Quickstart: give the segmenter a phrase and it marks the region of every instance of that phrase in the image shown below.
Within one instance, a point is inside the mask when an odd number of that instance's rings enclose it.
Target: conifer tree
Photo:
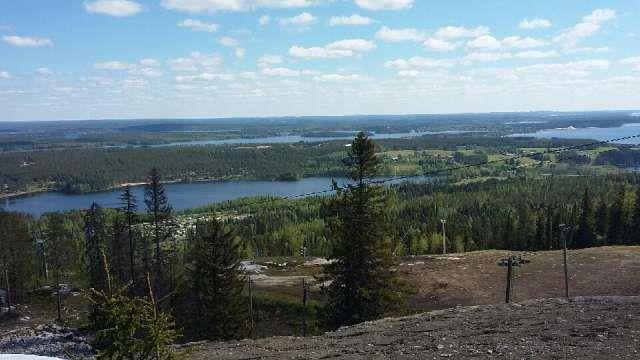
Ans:
[[[240,243],[232,231],[225,228],[223,224],[215,219],[198,224],[189,241],[192,245],[188,255],[188,287],[180,305],[185,311],[179,311],[187,316],[182,316],[178,319],[187,323],[185,327],[189,329],[189,336],[194,338],[224,340],[237,338],[246,335],[246,307],[242,296],[242,292],[245,281],[240,272],[240,254],[239,249]]]
[[[632,223],[630,235],[630,240],[633,245],[640,245],[640,186],[636,191],[636,196],[633,213]]]
[[[332,282],[326,287],[328,302],[327,307],[329,324],[336,327],[375,319],[398,308],[402,298],[401,288],[395,273],[391,268],[393,264],[389,231],[389,224],[385,210],[385,203],[381,187],[369,183],[377,172],[378,163],[373,142],[361,131],[354,140],[344,163],[347,174],[353,182],[345,187],[340,187],[334,180],[333,187],[336,191],[336,195],[330,202],[329,209],[332,216],[328,219],[330,236],[333,242],[332,263],[325,268],[326,277]]]
[[[103,289],[106,284],[106,280],[101,259],[101,255],[105,249],[105,240],[106,236],[105,223],[105,216],[100,206],[94,202],[85,214],[85,225],[84,229],[85,235],[85,253],[86,269],[88,277],[88,283],[90,288]]]
[[[606,239],[609,226],[609,207],[606,201],[601,200],[596,211],[596,216],[595,214],[596,222],[596,226],[597,234],[603,238]]]
[[[625,187],[622,187],[618,194],[610,211],[609,227],[608,232],[608,238],[610,244],[620,245],[626,243],[625,235],[626,231],[628,213],[626,207],[626,191]]]
[[[588,188],[586,188],[582,200],[582,212],[579,219],[577,232],[574,238],[573,248],[585,248],[595,246],[597,238],[596,237],[595,210],[593,202]]]
[[[73,260],[73,247],[72,240],[73,236],[65,219],[63,213],[51,213],[45,220],[45,234],[47,253],[47,261],[54,277],[56,293],[57,320],[62,321],[62,315],[61,282],[66,271],[68,271]]]
[[[152,265],[154,292],[161,298],[169,292],[166,273],[165,261],[162,250],[162,243],[171,239],[173,226],[172,221],[172,209],[168,202],[164,187],[161,182],[161,176],[158,170],[154,168],[150,172],[145,190],[145,204],[151,216],[152,236],[152,240],[154,248],[153,255],[153,267]]]
[[[120,198],[121,204],[121,210],[125,216],[127,228],[127,234],[129,258],[129,272],[130,279],[133,283],[132,288],[135,288],[136,279],[135,266],[136,247],[135,230],[135,226],[137,222],[137,200],[130,187],[126,186]]]

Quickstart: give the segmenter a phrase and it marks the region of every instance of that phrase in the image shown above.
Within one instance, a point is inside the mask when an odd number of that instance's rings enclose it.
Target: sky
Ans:
[[[555,110],[559,111],[639,109],[640,99],[640,0],[197,0],[0,0],[0,120],[46,120],[142,118],[192,118],[322,115],[446,113]]]

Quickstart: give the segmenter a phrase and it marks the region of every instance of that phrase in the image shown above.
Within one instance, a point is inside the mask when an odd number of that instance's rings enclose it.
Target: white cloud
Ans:
[[[139,61],[141,65],[150,67],[159,66],[160,64],[158,60],[150,58],[146,58]]]
[[[8,44],[19,47],[50,47],[54,45],[52,40],[48,38],[29,37],[19,36],[11,36],[5,35],[1,37],[3,41]]]
[[[514,54],[514,57],[520,59],[536,59],[551,58],[561,56],[559,55],[561,54],[554,50],[546,51],[531,50],[529,51],[524,51]]]
[[[422,44],[429,50],[439,52],[444,52],[451,51],[457,48],[461,44],[437,38],[429,38]]]
[[[343,40],[337,41],[322,47],[316,47],[306,48],[298,46],[290,47],[289,54],[294,57],[306,59],[320,58],[321,59],[333,59],[338,58],[359,56],[363,53],[368,52],[376,48],[376,45],[371,41],[360,39],[347,39]]]
[[[525,18],[519,23],[519,27],[522,29],[531,29],[548,28],[552,26],[552,25],[551,21],[547,20],[547,19],[535,18],[531,20]]]
[[[638,57],[633,57],[625,58],[620,60],[619,63],[625,65],[629,65],[633,66],[634,70],[639,71],[640,71],[640,56],[636,56]]]
[[[375,35],[376,39],[387,42],[397,42],[410,41],[419,42],[423,41],[425,37],[424,33],[421,32],[413,28],[394,29],[384,26],[377,31]]]
[[[545,46],[549,44],[544,41],[528,37],[511,36],[503,39],[502,44],[507,47],[514,48],[523,49],[527,49]]]
[[[236,48],[234,52],[235,56],[239,59],[243,59],[245,57],[246,51],[244,48]]]
[[[126,63],[118,61],[110,61],[108,62],[104,62],[96,63],[94,64],[94,68],[100,70],[114,70],[118,71],[123,70],[128,70],[133,68],[134,66],[131,64]]]
[[[433,35],[437,38],[444,39],[448,39],[473,38],[489,34],[490,30],[487,26],[481,26],[474,28],[470,28],[451,26],[446,26],[438,29]]]
[[[85,2],[84,5],[85,10],[90,13],[96,13],[108,15],[116,17],[126,17],[134,15],[142,11],[142,7],[138,2],[127,0],[97,0],[99,1]]]
[[[254,10],[258,8],[295,8],[308,7],[313,5],[318,1],[312,0],[162,0],[161,5],[167,9],[183,11],[193,13],[207,12],[212,13],[220,11],[245,11]]]
[[[506,52],[473,52],[466,55],[464,59],[467,64],[471,62],[493,62],[512,58],[513,54]]]
[[[470,41],[466,44],[468,48],[476,49],[489,50],[495,50],[501,48],[502,46],[499,40],[490,35],[484,35],[474,39]]]
[[[45,76],[52,75],[53,73],[49,68],[45,67],[40,67],[36,69],[36,72],[37,74]]]
[[[340,74],[325,74],[319,75],[313,77],[314,81],[323,83],[330,82],[342,82],[363,81],[370,80],[369,78],[361,75],[355,74],[344,75]]]
[[[178,24],[178,26],[192,29],[193,31],[210,32],[214,32],[218,30],[219,26],[213,23],[206,23],[199,20],[190,19],[186,19]]]
[[[262,74],[265,75],[269,76],[288,77],[297,77],[301,75],[301,71],[282,67],[278,67],[276,68],[265,68],[262,70]]]
[[[235,38],[229,37],[224,36],[224,37],[219,38],[218,42],[223,46],[228,47],[235,47],[239,46],[239,42]]]
[[[275,55],[265,54],[258,59],[258,66],[261,67],[268,67],[272,65],[282,64],[283,60],[281,56]]]
[[[355,3],[363,9],[376,11],[383,10],[402,10],[412,8],[414,0],[355,0]]]
[[[144,68],[134,69],[130,70],[129,73],[133,75],[139,76],[150,77],[160,77],[164,74],[163,73],[162,71],[156,68],[148,67],[142,67]]]
[[[209,55],[198,52],[192,52],[189,57],[184,57],[173,59],[168,62],[170,67],[173,71],[180,72],[197,72],[200,68],[211,69],[220,66],[222,63],[222,58],[215,54]]]
[[[263,15],[258,19],[258,23],[263,26],[268,24],[269,23],[271,19],[269,15]]]
[[[419,57],[414,57],[407,59],[398,59],[385,62],[384,66],[391,69],[402,70],[406,70],[420,68],[449,68],[455,66],[455,61],[450,59],[434,59]]]
[[[329,25],[332,26],[337,26],[344,25],[351,26],[368,25],[373,23],[374,21],[373,19],[356,14],[349,16],[335,16],[330,18]]]
[[[316,23],[318,19],[308,12],[304,12],[300,14],[292,17],[280,19],[279,23],[283,26],[309,26]]]
[[[565,47],[570,48],[575,46],[585,38],[592,36],[599,32],[603,23],[613,19],[616,17],[616,11],[609,9],[596,9],[590,14],[584,17],[581,22],[569,28],[564,29],[559,35],[554,38],[554,42],[562,44]]]
[[[13,77],[6,71],[0,71],[0,79],[10,79]]]
[[[180,75],[175,77],[176,82],[181,83],[204,82],[209,82],[217,80],[232,81],[236,78],[234,74],[219,73],[201,73],[197,75]]]

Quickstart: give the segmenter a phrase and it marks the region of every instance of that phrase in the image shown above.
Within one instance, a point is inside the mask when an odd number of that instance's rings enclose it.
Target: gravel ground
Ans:
[[[189,359],[322,359],[329,358],[352,359],[487,359],[640,359],[640,297],[580,297],[569,299],[549,299],[533,300],[511,305],[488,305],[454,308],[408,317],[376,321],[345,328],[318,337],[304,338],[283,337],[235,342],[199,344],[190,348]]]
[[[74,330],[54,325],[41,325],[34,328],[23,328],[3,333],[0,333],[0,354],[26,354],[68,358],[72,357],[82,359],[91,358],[93,352],[84,335]]]

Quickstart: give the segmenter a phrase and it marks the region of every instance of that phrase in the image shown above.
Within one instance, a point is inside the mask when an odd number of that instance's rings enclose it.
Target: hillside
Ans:
[[[490,305],[456,308],[396,319],[386,319],[341,329],[318,337],[304,338],[283,337],[225,343],[200,344],[191,349],[190,359],[319,359],[330,358],[353,359],[439,359],[443,358],[464,359],[493,358],[516,359],[557,359],[562,358],[581,359],[637,359],[640,355],[640,297],[581,297],[568,300],[560,299],[534,300],[512,305]]]

